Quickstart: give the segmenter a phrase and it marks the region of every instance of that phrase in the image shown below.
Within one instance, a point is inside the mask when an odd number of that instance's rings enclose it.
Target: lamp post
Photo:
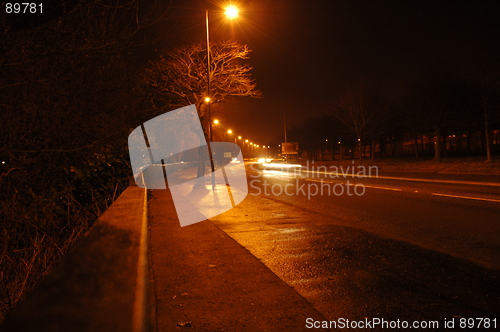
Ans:
[[[212,131],[211,108],[211,77],[210,62],[211,64],[210,57],[210,51],[209,28],[209,13],[207,9],[206,12],[206,37],[207,59],[207,95],[205,99],[207,103],[207,108],[209,120],[209,140],[211,143],[212,139]]]
[[[209,12],[207,8],[206,13],[206,37],[207,59],[207,95],[205,99],[207,103],[207,109],[209,121],[209,129],[208,127],[209,132],[208,137],[209,135],[209,141],[212,141],[212,131],[211,108],[211,103],[212,99],[211,94],[211,70],[210,66],[211,62],[210,51],[210,47],[209,24]],[[237,7],[231,5],[225,8],[225,14],[227,18],[233,19],[237,17],[239,13]]]
[[[207,8],[206,13],[206,37],[207,59],[207,94],[205,98],[205,102],[207,103],[207,110],[209,123],[208,134],[209,138],[207,144],[209,154],[209,158],[211,166],[212,190],[216,189],[215,188],[215,181],[214,174],[215,170],[212,152],[210,144],[212,140],[212,129],[211,106],[212,99],[211,96],[211,70],[210,66],[211,62],[210,53],[210,47],[209,24],[209,13]],[[238,14],[237,8],[233,6],[226,7],[226,16],[230,18],[235,18]]]

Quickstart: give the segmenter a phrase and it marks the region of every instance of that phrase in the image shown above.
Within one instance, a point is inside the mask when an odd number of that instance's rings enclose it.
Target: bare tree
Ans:
[[[207,58],[206,45],[202,42],[197,43],[178,48],[168,53],[158,61],[152,63],[146,74],[146,82],[156,89],[152,102],[153,106],[161,108],[166,106],[175,107],[185,106],[189,104],[195,104],[201,118],[205,115],[206,105],[204,100],[207,95]],[[230,96],[237,96],[258,98],[262,96],[250,74],[252,68],[247,64],[241,64],[242,60],[248,60],[250,51],[248,47],[235,42],[226,41],[210,44],[210,71],[212,103],[221,101]]]
[[[360,148],[359,158],[362,159],[362,148],[365,140],[370,138],[373,140],[383,120],[384,107],[379,97],[364,84],[359,83],[352,86],[347,87],[344,92],[340,95],[331,112],[331,115],[345,125],[358,139]],[[372,153],[373,156],[373,148]]]
[[[411,104],[412,118],[413,126],[423,128],[427,131],[433,132],[435,140],[434,158],[436,162],[440,162],[443,156],[443,152],[447,153],[446,144],[446,138],[449,130],[464,128],[467,123],[471,124],[474,120],[473,112],[475,111],[471,101],[471,92],[466,83],[460,76],[459,70],[450,64],[438,63],[430,67],[414,85],[412,89]]]
[[[490,60],[486,60],[481,63],[476,64],[472,70],[471,76],[474,82],[475,87],[475,91],[478,96],[483,118],[482,129],[484,130],[485,140],[486,162],[491,162],[491,124],[495,120],[495,110],[497,113],[500,106],[500,67],[497,62]]]

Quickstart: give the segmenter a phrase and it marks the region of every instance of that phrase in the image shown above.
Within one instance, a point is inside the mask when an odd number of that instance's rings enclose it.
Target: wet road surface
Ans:
[[[500,322],[500,188],[494,185],[480,186],[462,182],[422,182],[385,179],[334,178],[317,174],[299,175],[274,169],[267,172],[255,167],[248,168],[250,193],[245,201],[233,209],[211,220],[258,258],[278,276],[294,288],[331,321],[343,318],[353,320],[376,317],[391,320],[423,321],[436,320],[444,329],[444,321],[465,318],[495,318],[498,330]],[[346,192],[359,183],[364,185],[363,195]],[[324,194],[310,192],[316,188],[311,184],[323,185]],[[333,194],[335,184],[337,193],[343,188],[345,192],[341,195]],[[479,320],[475,320],[474,330],[478,329]],[[327,195],[327,184],[332,191]],[[302,185],[303,191],[297,191]]]

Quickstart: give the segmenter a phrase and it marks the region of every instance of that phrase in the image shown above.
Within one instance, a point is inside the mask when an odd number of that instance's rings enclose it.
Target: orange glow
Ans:
[[[228,18],[233,19],[237,17],[238,17],[239,13],[239,9],[233,5],[230,5],[225,8],[225,14]]]

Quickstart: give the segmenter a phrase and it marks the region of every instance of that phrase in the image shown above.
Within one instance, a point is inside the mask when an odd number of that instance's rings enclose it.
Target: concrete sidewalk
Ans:
[[[181,228],[177,219],[172,199],[168,190],[155,190],[149,204],[150,250],[150,287],[151,331],[179,331],[302,331],[306,330],[306,319],[327,320],[316,309],[293,289],[280,279],[248,251],[208,220]]]

